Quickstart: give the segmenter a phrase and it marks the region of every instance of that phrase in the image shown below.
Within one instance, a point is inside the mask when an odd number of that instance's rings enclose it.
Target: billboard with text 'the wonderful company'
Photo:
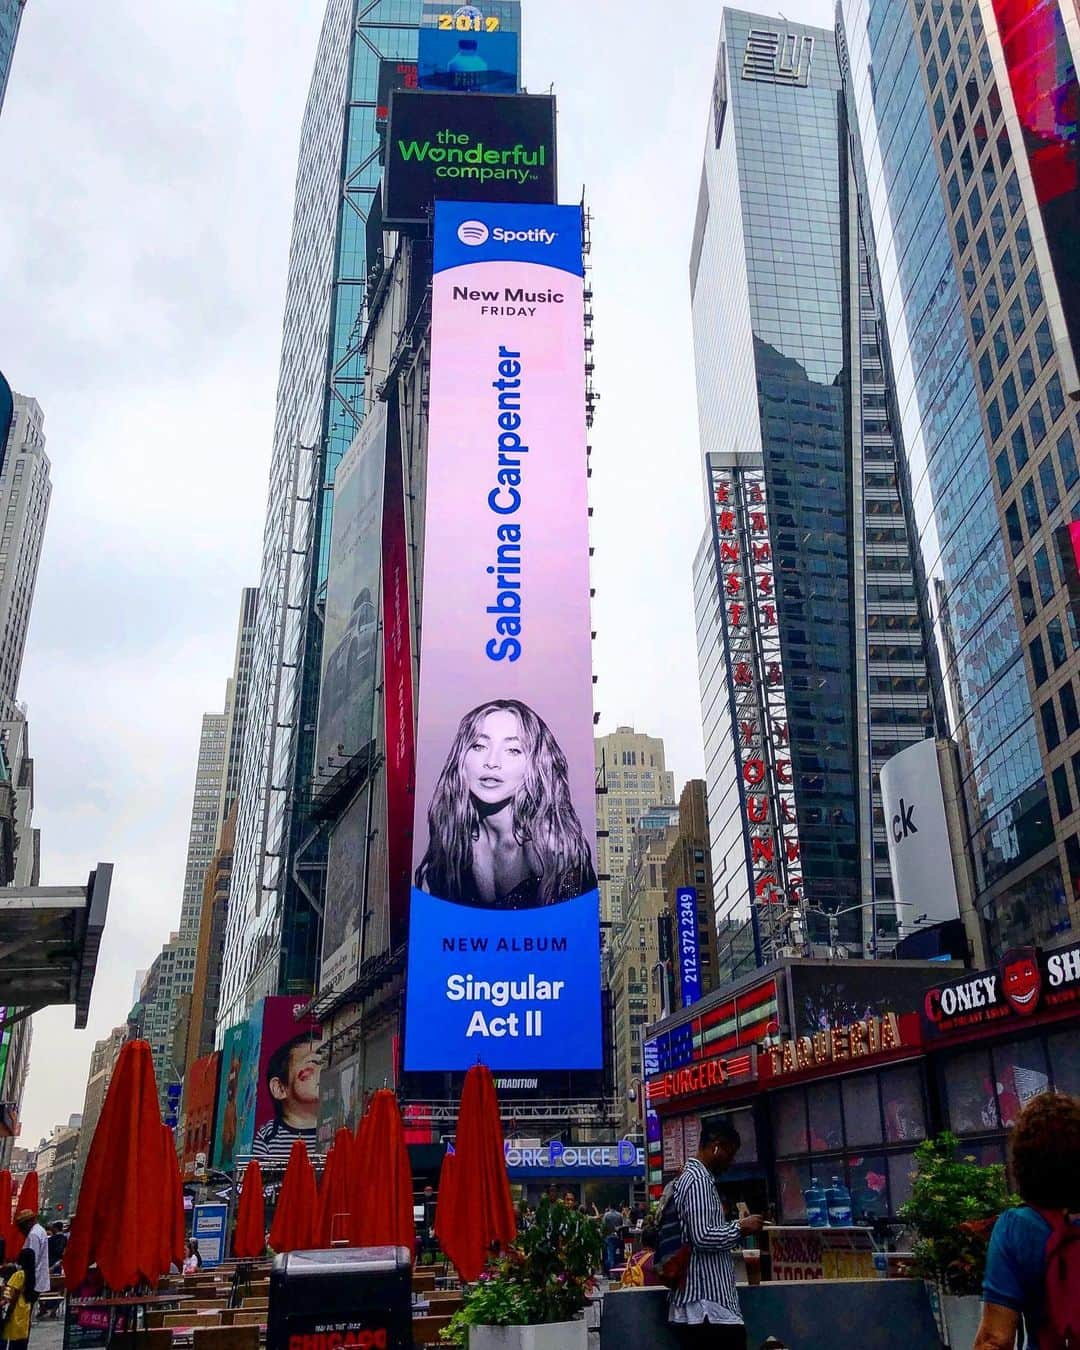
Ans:
[[[454,1071],[482,1061],[495,1070],[595,1069],[601,1067],[599,902],[595,864],[595,808],[586,475],[582,230],[578,207],[438,203],[436,210],[426,534],[405,1051],[406,1072]]]

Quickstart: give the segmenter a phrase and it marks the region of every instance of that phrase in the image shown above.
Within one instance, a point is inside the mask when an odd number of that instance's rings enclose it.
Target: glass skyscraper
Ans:
[[[873,217],[897,371],[899,411],[907,454],[906,477],[918,540],[920,590],[933,622],[933,641],[951,733],[959,746],[969,838],[980,908],[994,955],[1014,945],[1046,941],[1080,923],[1080,715],[1077,698],[1080,653],[1055,530],[1080,514],[1080,423],[1052,332],[1024,181],[1024,145],[999,53],[977,1],[844,0],[843,24],[850,53],[852,87],[865,146]]]
[[[907,530],[896,479],[897,439],[890,408],[893,391],[877,298],[877,273],[860,209],[857,139],[847,123],[836,41],[830,32],[728,9],[724,14],[690,264],[700,426],[710,518],[695,564],[695,595],[721,976],[731,976],[800,938],[791,914],[800,915],[811,940],[827,930],[826,912],[839,913],[839,937],[851,950],[879,954],[894,945],[896,925],[876,771],[884,760],[934,729]]]
[[[380,61],[415,58],[422,0],[328,0],[301,134],[255,645],[218,1026],[221,1030],[239,1021],[254,998],[281,992],[305,993],[312,989],[318,966],[318,919],[326,863],[325,840],[310,820],[321,650],[321,616],[329,551],[334,471],[362,419],[365,373],[361,342],[367,271],[365,227],[380,175],[376,104]]]
[[[0,0],[0,109],[2,109],[20,23],[26,0]]]

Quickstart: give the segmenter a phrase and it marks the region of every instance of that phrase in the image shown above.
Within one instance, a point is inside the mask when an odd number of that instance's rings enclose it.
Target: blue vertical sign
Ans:
[[[206,1203],[197,1205],[193,1208],[192,1237],[196,1243],[203,1267],[209,1268],[223,1264],[226,1253],[227,1221],[228,1209],[225,1204]]]
[[[678,956],[683,1007],[688,1007],[700,999],[701,995],[697,905],[697,894],[694,888],[679,888],[676,893],[676,902],[678,933]]]

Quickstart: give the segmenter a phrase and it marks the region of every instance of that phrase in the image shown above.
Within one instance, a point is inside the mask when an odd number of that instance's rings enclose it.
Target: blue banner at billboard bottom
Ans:
[[[557,1140],[539,1147],[517,1147],[508,1141],[505,1146],[505,1159],[510,1180],[561,1178],[570,1179],[624,1178],[630,1180],[644,1178],[646,1162],[645,1150],[632,1141],[624,1139],[616,1143],[595,1145],[564,1145]]]
[[[493,1070],[602,1068],[601,1025],[596,1010],[600,978],[598,890],[568,901],[521,911],[494,910],[452,903],[413,888],[405,1036],[405,1067],[408,1072],[446,1071],[481,1062]]]
[[[226,1255],[227,1219],[228,1211],[226,1205],[208,1203],[195,1206],[193,1210],[192,1227],[192,1237],[197,1245],[201,1262],[204,1267],[210,1267],[222,1264]]]

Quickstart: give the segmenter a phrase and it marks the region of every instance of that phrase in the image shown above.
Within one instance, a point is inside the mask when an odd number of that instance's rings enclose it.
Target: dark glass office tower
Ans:
[[[1076,18],[1074,6],[1049,3],[1034,10],[1009,45],[1013,58],[1025,63],[1025,86],[1047,112],[1046,138],[1024,134],[996,26],[994,4],[960,0],[947,6],[922,0],[844,0],[843,23],[850,52],[852,85],[873,189],[871,205],[883,274],[921,566],[951,731],[959,747],[978,903],[994,955],[1016,945],[1051,942],[1080,923],[1080,644],[1068,589],[1069,549],[1062,546],[1061,527],[1080,516],[1080,436],[1074,354],[1059,320],[1076,295],[1055,297],[1055,269],[1046,245],[1054,219],[1043,218],[1028,153],[1065,170],[1055,184],[1062,188],[1076,176]]]
[[[368,268],[365,228],[380,176],[377,112],[380,66],[416,56],[422,0],[328,0],[301,135],[256,629],[222,983],[219,1029],[238,1023],[251,1003],[266,994],[310,992],[318,972],[321,895],[326,869],[326,840],[311,818],[322,628],[335,470],[363,418],[366,371],[361,341]]]
[[[695,564],[695,595],[721,974],[733,975],[783,948],[828,935],[827,913],[840,915],[834,932],[851,953],[882,954],[894,946],[896,927],[876,772],[885,759],[932,730],[933,722],[905,519],[898,491],[892,385],[877,300],[876,270],[859,210],[857,145],[847,121],[842,75],[832,32],[725,9],[690,264],[700,421],[710,519]]]

